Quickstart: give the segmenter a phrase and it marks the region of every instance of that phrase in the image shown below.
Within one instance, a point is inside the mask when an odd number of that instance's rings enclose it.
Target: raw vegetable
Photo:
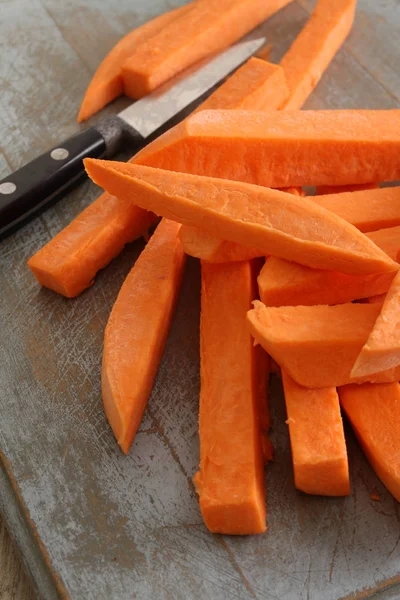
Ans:
[[[156,222],[157,218],[154,214],[139,208],[131,203],[127,203],[105,192],[91,205],[87,208],[65,228],[29,259],[28,264],[40,284],[58,293],[70,298],[76,296],[91,285],[97,272],[104,267],[116,256],[120,253],[125,244],[147,233],[148,229]]]
[[[261,110],[278,108],[281,103],[287,98],[288,94],[284,71],[281,66],[267,62],[258,58],[252,57],[230,77],[206,100],[194,111],[225,109]]]
[[[200,403],[200,469],[194,480],[199,494],[201,511],[206,525],[210,531],[226,534],[252,534],[266,531],[264,464],[260,422],[266,420],[261,415],[267,411],[266,396],[267,371],[261,367],[254,344],[245,322],[245,315],[255,297],[255,276],[250,261],[225,265],[202,264],[201,319],[200,328],[201,380]],[[221,306],[225,308],[224,319],[221,319]]]
[[[268,257],[258,279],[259,291],[261,300],[268,306],[335,304],[350,302],[354,300],[366,298],[375,295],[386,293],[390,287],[395,276],[396,272],[367,275],[349,275],[336,271],[331,271],[311,269],[302,265],[273,257]],[[372,241],[394,260],[397,260],[397,255],[400,245],[400,226],[365,234]]]
[[[102,371],[102,393],[105,411],[116,438],[123,452],[127,453],[141,421],[164,349],[179,290],[185,262],[185,255],[178,237],[179,224],[164,219],[157,228],[123,284],[112,310],[105,332]]]
[[[386,293],[382,294],[380,294],[372,296],[371,296],[366,299],[368,303],[378,303],[381,305],[382,305],[386,297]]]
[[[338,396],[336,388],[308,389],[298,385],[283,369],[282,377],[290,437],[295,484],[297,488],[309,494],[336,496],[348,495],[350,491],[349,473],[346,446]]]
[[[97,200],[37,253],[29,262],[31,268],[40,283],[53,290],[69,297],[76,296],[93,283],[97,271],[105,266],[121,251],[125,244],[142,235],[156,219],[146,211],[112,197],[108,194],[102,194]],[[287,91],[282,68],[277,66],[252,58],[225,82],[205,101],[204,106],[211,104],[220,106],[233,107],[235,102],[247,104],[248,93],[252,101],[264,106],[270,101],[274,107]],[[84,100],[82,111],[91,106],[93,94],[94,100],[101,99],[101,94],[97,95],[98,80],[102,74],[102,80],[106,81],[104,72],[115,78],[115,61],[108,67],[107,58],[104,69],[99,69],[99,78],[93,81],[88,91],[88,98]],[[210,244],[215,238],[208,236]]]
[[[379,229],[388,228],[400,225],[400,186],[384,188],[328,195],[314,197],[312,200],[322,207],[332,211],[364,232],[371,232]]]
[[[379,188],[379,183],[367,183],[363,184],[359,184],[340,186],[333,186],[329,185],[325,186],[316,186],[316,194],[319,195],[337,194],[340,193],[361,191],[370,190]]]
[[[239,69],[198,108],[196,112],[212,109],[247,109],[258,110],[277,109],[288,94],[283,68],[253,57]],[[211,262],[226,262],[251,259],[262,255],[253,249],[245,248],[236,243],[223,240],[195,227],[183,226],[180,231],[180,236],[186,253],[195,257]],[[292,188],[283,190],[298,195],[304,195],[302,188]]]
[[[266,2],[258,0],[217,0],[203,0],[192,3],[188,11],[170,22],[159,32],[145,40],[122,65],[125,94],[134,98],[140,98],[155,89],[176,74],[203,58],[220,51],[229,46],[290,2],[292,0],[270,0]]]
[[[246,247],[236,243],[223,240],[204,231],[195,227],[186,226],[182,226],[179,235],[186,253],[190,255],[208,262],[221,263],[248,260],[263,256],[264,253],[260,250]],[[284,188],[282,191],[303,197],[302,188]]]
[[[295,109],[300,108],[316,86],[327,67],[343,43],[352,27],[357,0],[318,0],[315,10],[308,22],[282,59],[281,64],[284,69],[290,93],[289,98],[281,107],[287,109]]]
[[[338,215],[364,232],[400,225],[400,187],[377,189],[369,184],[368,189],[374,191],[351,193],[341,192],[320,197],[308,197],[312,201]],[[204,234],[193,228],[182,226],[180,236],[186,253],[211,262],[225,262],[237,260],[246,260],[262,255],[260,250],[255,248],[251,249]],[[379,242],[371,238],[395,260],[397,259],[388,248],[388,243],[384,249]],[[299,195],[301,188],[295,187],[282,190]],[[391,246],[393,251],[397,243],[393,236]],[[353,188],[356,186],[343,186],[343,190],[349,187]],[[331,303],[327,300],[321,303]]]
[[[356,385],[351,385],[339,388],[340,403],[353,428],[356,435],[371,465],[380,479],[396,499],[400,502],[400,454],[399,450],[400,430],[400,387],[397,382],[392,384],[380,385],[365,384],[360,386]]]
[[[166,13],[162,14],[130,32],[121,39],[107,55],[102,62],[95,73],[87,89],[80,108],[77,120],[81,122],[85,120],[102,109],[109,103],[124,93],[123,88],[122,69],[122,65],[135,51],[140,44],[164,29],[170,23],[189,11],[192,4],[188,4]]]
[[[396,270],[398,265],[361,233],[353,227],[332,213],[321,208],[311,201],[278,191],[238,182],[179,173],[132,164],[86,159],[85,164],[89,176],[99,185],[127,202],[134,202],[140,206],[187,225],[198,226],[215,235],[251,247],[256,246],[266,253],[294,260],[313,267],[336,269],[350,273],[370,273]]]
[[[311,388],[332,387],[354,383],[369,381],[378,383],[398,381],[400,377],[400,368],[391,369],[365,378],[352,378],[350,373],[356,359],[366,341],[380,311],[380,304],[343,304],[335,306],[323,306],[267,307],[259,301],[255,301],[253,310],[249,311],[247,318],[252,335],[281,367],[300,385]]]
[[[359,111],[355,110],[320,111],[217,111],[203,111],[191,116],[161,136],[137,154],[135,163],[171,170],[236,180],[274,188],[309,185],[339,185],[367,183],[371,181],[391,181],[400,178],[400,110]]]
[[[361,351],[354,365],[351,373],[353,377],[363,377],[392,368],[394,368],[400,365],[400,276],[397,274],[393,281],[384,301],[381,311],[366,342]]]
[[[258,279],[260,297],[264,304],[272,307],[305,305],[310,306],[324,304],[340,304],[384,293],[388,290],[396,274],[396,271],[369,275],[350,275],[334,271],[329,271],[317,269],[311,269],[302,265],[273,257],[268,257]]]

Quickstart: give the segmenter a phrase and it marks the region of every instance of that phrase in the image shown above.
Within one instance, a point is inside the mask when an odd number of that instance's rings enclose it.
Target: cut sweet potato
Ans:
[[[248,248],[239,244],[221,239],[195,227],[186,226],[182,226],[179,235],[186,253],[194,257],[199,258],[207,262],[222,263],[249,260],[257,257],[261,257],[265,254],[260,249]],[[282,191],[303,197],[302,188],[286,188]]]
[[[379,188],[379,183],[367,183],[363,184],[359,184],[340,186],[316,186],[316,195],[340,194],[338,193],[352,192],[370,190]]]
[[[334,496],[348,495],[350,491],[349,475],[346,445],[338,395],[335,388],[308,389],[300,386],[283,370],[282,377],[290,437],[295,484],[298,489],[308,494]]]
[[[142,234],[155,219],[146,211],[124,203],[108,194],[103,194],[87,209],[34,256],[29,263],[40,284],[69,297],[78,295],[92,283],[97,271],[107,265],[122,249],[124,245]],[[258,105],[265,107],[270,102],[274,108],[287,91],[282,68],[256,59],[252,58],[227,80],[205,101],[204,105],[234,108],[236,103],[248,105],[247,96]],[[95,77],[89,88],[81,109],[81,120],[102,107],[94,102],[104,102],[104,94],[108,97],[109,90],[120,90],[121,82],[119,65],[117,61],[119,44],[105,61],[104,66],[99,68],[99,75]],[[133,33],[125,44],[121,41],[121,50],[131,51],[136,39]],[[208,235],[209,244],[215,243],[215,238]],[[98,86],[104,86],[104,92],[98,91]],[[226,242],[228,253],[231,242]],[[151,22],[155,26],[158,19]],[[297,188],[298,193],[302,193],[301,188]],[[143,31],[147,30],[145,25]]]
[[[260,250],[243,246],[237,243],[223,240],[203,230],[196,227],[183,225],[179,234],[184,250],[189,255],[207,262],[214,263],[223,263],[244,261],[263,256],[264,252]]]
[[[396,270],[398,265],[361,233],[353,227],[332,213],[321,208],[311,201],[278,191],[233,181],[201,177],[184,173],[178,173],[132,164],[86,159],[85,164],[89,176],[98,184],[128,202],[136,202],[140,207],[152,210],[163,216],[177,220],[183,224],[199,226],[214,235],[248,246],[256,246],[266,253],[298,261],[308,266],[335,269],[351,273],[366,273]]]
[[[343,43],[352,27],[357,0],[318,0],[316,7],[308,22],[282,59],[281,64],[284,69],[289,89],[289,99],[283,103],[282,108],[287,109],[296,109],[300,108],[316,86],[327,67]]]
[[[372,304],[375,303],[382,305],[386,297],[386,293],[382,294],[380,294],[368,297],[366,300],[367,302]]]
[[[199,106],[195,112],[205,110],[228,109],[258,110],[277,109],[288,96],[288,91],[284,72],[281,66],[267,62],[258,58],[252,57],[230,77],[206,100]]]
[[[400,110],[357,111],[353,110],[321,111],[218,111],[201,111],[190,117],[161,136],[137,154],[135,163],[171,170],[243,181],[273,188],[309,185],[340,185],[366,183],[372,181],[391,181],[400,178],[400,165],[398,158],[400,147]],[[345,159],[352,155],[351,162]]]
[[[351,223],[361,231],[368,232],[400,225],[400,186],[398,187],[392,187],[327,195],[314,197],[312,200],[322,207],[332,211],[345,220]]]
[[[363,377],[392,368],[394,368],[400,365],[400,276],[397,274],[393,281],[384,301],[381,311],[366,342],[361,351],[354,365],[351,373],[353,377]]]
[[[261,364],[245,321],[245,315],[255,297],[255,279],[250,262],[242,262],[225,265],[214,265],[202,264],[201,316],[200,331],[201,375],[200,406],[200,469],[194,479],[200,499],[200,507],[206,525],[210,531],[226,534],[252,534],[266,531],[264,463],[261,435],[261,423],[266,421],[261,415],[266,409],[266,397],[260,398],[260,386],[264,393],[268,372],[260,370]],[[221,320],[221,307],[224,307],[224,318]],[[261,401],[265,407],[260,413]]]
[[[265,110],[277,108],[287,96],[288,92],[283,68],[253,57],[239,69],[198,108],[196,112],[212,109],[240,109]],[[236,243],[223,240],[194,227],[183,226],[180,231],[180,237],[186,253],[209,262],[225,262],[247,260],[263,255],[252,249],[244,248]],[[283,190],[298,195],[304,195],[303,189],[297,187]]]
[[[335,306],[303,306],[271,308],[256,300],[253,310],[248,312],[248,323],[253,336],[279,365],[300,385],[311,388],[330,387],[367,381],[374,382],[391,382],[400,380],[400,368],[392,369],[364,378],[352,378],[350,374],[355,361],[366,341],[380,311],[380,304],[343,304]]]
[[[28,264],[40,284],[58,293],[70,298],[74,297],[93,284],[93,280],[97,272],[104,267],[116,256],[120,253],[125,244],[147,234],[148,229],[156,222],[157,218],[154,214],[139,208],[131,203],[127,203],[105,192],[91,205],[84,210],[80,215],[29,259]]]
[[[161,15],[130,32],[121,39],[107,55],[102,62],[95,73],[87,89],[80,108],[77,120],[81,122],[85,120],[102,109],[109,103],[124,93],[123,88],[122,69],[122,65],[135,51],[140,44],[161,31],[171,22],[190,10],[191,3]]]
[[[396,499],[400,502],[400,455],[399,450],[400,428],[400,387],[398,383],[376,385],[378,384],[351,385],[339,388],[340,403],[371,465],[382,482]]]
[[[397,272],[366,275],[349,275],[335,271],[311,269],[302,265],[273,257],[266,260],[258,279],[260,298],[268,306],[285,306],[331,304],[339,304],[370,297],[370,296],[386,293],[390,287]],[[397,254],[400,244],[400,226],[365,234],[393,260],[397,260]]]
[[[163,220],[158,227],[123,284],[112,310],[105,332],[102,371],[102,393],[105,411],[116,438],[123,452],[127,453],[136,433],[143,415],[163,352],[175,306],[185,263],[185,255],[178,237],[179,225],[171,221]]]
[[[271,0],[264,2],[257,0],[217,0],[203,0],[193,3],[188,11],[169,23],[160,31],[141,44],[122,65],[125,94],[133,98],[140,98],[155,89],[176,74],[203,58],[220,51],[229,46],[290,2],[292,0]]]

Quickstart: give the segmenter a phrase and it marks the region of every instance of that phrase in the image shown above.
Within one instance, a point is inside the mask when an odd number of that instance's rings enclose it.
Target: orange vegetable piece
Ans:
[[[368,275],[350,275],[335,271],[311,269],[302,265],[273,257],[268,257],[258,279],[260,298],[268,306],[338,304],[385,293],[390,288],[397,271]],[[400,246],[400,226],[365,234],[372,241],[394,260],[397,260],[397,252]]]
[[[309,197],[310,200],[338,215],[364,232],[371,232],[383,228],[387,229],[387,239],[381,238],[375,239],[372,235],[368,235],[373,241],[395,260],[398,259],[393,253],[398,245],[398,236],[391,233],[389,228],[400,225],[400,187],[376,189],[370,193],[342,193],[320,197]],[[238,260],[246,260],[257,257],[262,256],[262,250],[255,248],[246,248],[237,244],[225,241],[200,231],[196,228],[183,226],[180,231],[180,236],[186,253],[210,262],[226,262]],[[286,188],[285,191],[298,195],[302,193],[301,188]],[[305,304],[331,303],[328,295],[328,300],[308,302]],[[344,296],[345,299],[340,301],[346,302],[356,298]],[[343,281],[339,280],[338,284],[342,287]],[[384,229],[378,236],[384,235]],[[342,292],[346,293],[344,287]]]
[[[340,193],[361,191],[370,190],[379,188],[379,183],[367,183],[363,184],[359,184],[340,186],[326,185],[328,186],[316,186],[316,194],[319,195],[337,194]]]
[[[246,109],[261,110],[277,108],[287,96],[288,92],[283,68],[253,57],[240,68],[199,107],[196,112],[212,109]],[[246,260],[263,255],[252,249],[246,248],[236,243],[223,240],[195,227],[183,226],[180,231],[180,237],[186,253],[210,262],[225,262]],[[291,188],[283,190],[298,195],[304,195],[302,188]]]
[[[291,446],[295,482],[296,488],[308,494],[334,496],[348,495],[350,491],[349,475],[346,445],[338,395],[335,388],[308,389],[298,385],[286,372],[282,370],[282,376]]]
[[[278,191],[233,181],[201,177],[183,173],[176,173],[133,164],[87,159],[85,163],[88,174],[97,184],[128,202],[135,202],[140,206],[188,225],[198,226],[222,238],[249,246],[257,246],[267,254],[277,255],[290,260],[296,259],[309,266],[324,268],[333,268],[352,273],[365,273],[395,270],[399,266],[366,237],[353,227],[332,213],[321,208],[311,201]]]
[[[352,27],[357,0],[318,0],[316,7],[308,22],[282,59],[281,64],[284,69],[289,89],[289,99],[283,103],[282,108],[289,109],[296,109],[300,108],[319,82],[320,78],[343,43]]]
[[[142,235],[155,220],[148,212],[112,197],[108,194],[103,194],[68,226],[40,250],[29,262],[31,268],[40,283],[51,289],[69,297],[76,296],[92,284],[97,271],[105,266],[121,251],[125,244]],[[246,98],[248,93],[253,102],[265,105],[268,101],[274,106],[282,99],[287,91],[282,68],[256,59],[252,58],[218,88],[203,104],[233,107],[235,103],[247,104]],[[118,44],[115,51],[99,70],[99,77],[93,80],[81,109],[82,114],[90,108],[95,113],[94,101],[103,102],[101,93],[97,91],[100,79],[107,88],[107,79],[103,73],[108,73],[121,85],[119,71],[117,77],[115,68],[117,64],[112,58],[117,56]],[[135,34],[129,39],[135,44]],[[172,18],[175,11],[167,14]],[[151,22],[155,26],[158,19]]]
[[[182,226],[179,235],[185,252],[190,255],[208,262],[218,263],[222,263],[246,260],[250,260],[254,258],[263,256],[263,251],[256,249],[246,247],[236,243],[223,240],[196,227]],[[285,188],[282,191],[303,197],[303,190],[300,188]]]
[[[396,275],[386,296],[380,313],[353,367],[352,372],[352,377],[363,377],[392,368],[394,368],[400,365],[400,276]]]
[[[289,96],[284,72],[281,66],[267,62],[253,56],[230,77],[207,99],[197,108],[195,112],[206,110],[227,109],[260,110],[277,108]]]
[[[155,18],[130,32],[121,39],[107,55],[102,62],[95,73],[87,89],[80,108],[77,121],[82,122],[99,111],[112,101],[123,94],[122,64],[132,55],[140,44],[157,33],[161,31],[170,23],[189,11],[191,3],[161,15]]]
[[[203,111],[191,116],[161,136],[137,154],[135,159],[136,163],[170,170],[237,180],[273,188],[309,185],[340,185],[364,183],[372,181],[391,181],[400,178],[400,163],[398,159],[400,147],[400,110],[359,111],[355,110],[313,111],[263,111],[220,110],[216,111]]]
[[[380,294],[368,297],[367,300],[368,303],[378,303],[382,305],[386,297],[386,293],[382,294]]]
[[[379,478],[395,498],[400,502],[400,454],[399,450],[400,428],[400,387],[397,382],[390,384],[379,384],[350,385],[339,388],[340,403],[363,449],[366,456]]]
[[[356,359],[366,341],[380,311],[380,304],[344,304],[333,306],[311,306],[267,307],[259,301],[255,301],[253,310],[249,311],[247,319],[253,336],[279,365],[300,385],[311,388],[331,387],[367,381],[376,382],[391,382],[400,380],[400,368],[392,369],[364,378],[352,378],[350,373]]]
[[[201,316],[200,329],[201,378],[199,435],[200,439],[200,469],[194,479],[199,496],[202,515],[209,530],[216,533],[245,535],[264,532],[266,527],[264,462],[260,426],[261,401],[266,409],[265,383],[267,379],[267,370],[261,370],[254,344],[245,322],[245,315],[255,297],[255,278],[250,261],[220,265],[202,264]],[[224,307],[224,319],[221,319],[221,307]]]
[[[102,371],[102,394],[106,414],[119,445],[124,453],[128,452],[142,418],[163,353],[179,290],[185,263],[185,255],[178,237],[179,224],[164,219],[159,225],[124,282],[112,310],[105,332]]]
[[[332,211],[336,214],[352,224],[360,230],[364,232],[370,232],[381,229],[388,228],[400,225],[400,186],[398,187],[391,187],[335,194],[313,197],[313,201],[322,207]]]
[[[154,214],[127,203],[105,192],[91,205],[87,208],[65,228],[29,259],[28,265],[40,284],[58,293],[70,298],[74,297],[93,284],[94,277],[99,270],[103,268],[116,256],[120,253],[125,244],[147,233],[148,229],[156,222],[157,218]]]
[[[152,91],[176,74],[200,60],[229,46],[290,2],[292,0],[271,0],[264,2],[257,0],[217,0],[202,0],[193,3],[188,11],[170,22],[160,31],[143,42],[122,65],[125,94],[133,98],[140,98]]]

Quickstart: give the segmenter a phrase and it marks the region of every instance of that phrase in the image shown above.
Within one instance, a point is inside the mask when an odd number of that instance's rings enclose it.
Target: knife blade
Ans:
[[[214,57],[184,72],[154,92],[129,106],[117,115],[106,119],[66,140],[0,181],[0,237],[9,232],[36,212],[57,199],[84,174],[83,159],[87,157],[100,158],[108,158],[117,152],[126,136],[137,151],[146,145],[148,139],[172,118],[193,103],[244,62],[266,43],[264,37],[252,38],[251,35]]]

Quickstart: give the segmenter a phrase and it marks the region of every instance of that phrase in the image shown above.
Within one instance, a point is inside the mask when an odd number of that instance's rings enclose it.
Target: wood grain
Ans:
[[[5,525],[0,517],[0,600],[34,600],[35,596],[30,582],[21,563],[20,558],[17,554],[13,543],[9,535]]]
[[[26,259],[94,199],[99,191],[88,181],[0,245],[0,441],[21,511],[20,517],[12,518],[14,503],[0,493],[0,503],[35,582],[45,598],[128,600],[132,598],[189,599],[241,599],[336,600],[342,597],[365,597],[376,592],[383,598],[400,596],[382,589],[400,581],[400,509],[373,474],[350,433],[348,437],[353,495],[344,499],[310,498],[295,492],[281,387],[275,379],[271,391],[276,459],[267,472],[269,533],[252,539],[211,536],[203,526],[191,478],[198,467],[197,421],[199,378],[198,352],[199,274],[197,261],[189,260],[182,295],[146,415],[129,457],[120,453],[105,418],[100,399],[100,366],[104,325],[121,284],[143,247],[142,241],[132,244],[97,277],[95,285],[73,302],[39,288],[26,266]],[[81,97],[95,68],[114,43],[131,28],[162,11],[182,4],[184,0],[108,0],[1,0],[0,38],[2,46],[0,65],[0,171],[7,173],[78,129],[75,120]],[[400,97],[399,0],[359,0],[355,27],[310,100],[307,108],[395,108]],[[278,61],[306,21],[314,1],[297,0],[260,28],[273,45],[271,60]],[[9,552],[0,564],[0,599],[31,599]],[[42,570],[45,563],[54,583],[51,590]],[[378,491],[382,502],[372,502],[370,493]],[[30,537],[32,546],[23,542],[23,526]],[[105,111],[111,112],[124,104],[123,98]]]

